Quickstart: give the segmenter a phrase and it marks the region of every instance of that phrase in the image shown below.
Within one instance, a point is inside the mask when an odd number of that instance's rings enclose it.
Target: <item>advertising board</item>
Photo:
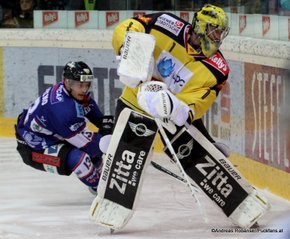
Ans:
[[[4,88],[5,88],[4,97],[4,111],[5,117],[15,117],[26,107],[31,103],[48,87],[53,84],[62,80],[62,74],[63,66],[69,61],[84,61],[92,68],[95,79],[92,89],[94,97],[103,111],[107,114],[113,114],[115,110],[115,103],[116,99],[121,93],[123,85],[119,82],[116,70],[115,56],[112,50],[89,49],[51,48],[4,48],[3,53],[5,60],[3,64]]]

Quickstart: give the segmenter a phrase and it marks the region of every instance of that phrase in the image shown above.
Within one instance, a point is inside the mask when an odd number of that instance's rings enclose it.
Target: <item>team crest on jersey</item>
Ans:
[[[162,15],[158,17],[156,22],[155,25],[159,26],[165,29],[175,35],[178,36],[184,25],[184,23],[166,14],[162,14]]]
[[[164,82],[168,85],[169,89],[175,94],[181,91],[182,89],[190,79],[192,77],[193,73],[188,69],[184,65],[184,64],[167,52],[166,51],[162,51],[162,52],[159,56],[156,62],[157,67],[156,68],[156,74],[162,78]]]

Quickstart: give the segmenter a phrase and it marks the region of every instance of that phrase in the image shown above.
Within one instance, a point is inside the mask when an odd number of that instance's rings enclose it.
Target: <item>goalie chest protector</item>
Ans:
[[[148,163],[146,161],[150,155],[153,144],[157,131],[157,126],[154,120],[151,118],[128,109],[124,109],[121,113],[118,120],[109,146],[103,168],[100,185],[99,184],[98,192],[103,193],[103,198],[129,209],[133,208],[139,185],[142,180],[143,167],[145,169]]]

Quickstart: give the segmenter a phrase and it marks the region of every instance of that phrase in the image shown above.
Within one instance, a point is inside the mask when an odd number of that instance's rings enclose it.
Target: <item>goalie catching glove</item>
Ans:
[[[142,83],[139,87],[137,97],[138,103],[145,112],[152,116],[156,118],[167,119],[171,120],[172,122],[179,126],[183,126],[188,119],[192,120],[194,116],[194,111],[186,104],[180,100],[169,91],[166,84],[162,82],[153,81]]]

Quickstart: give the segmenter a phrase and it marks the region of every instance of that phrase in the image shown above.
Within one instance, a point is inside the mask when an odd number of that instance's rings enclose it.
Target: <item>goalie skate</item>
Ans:
[[[198,129],[191,125],[188,125],[184,128],[170,141],[173,147],[188,176],[192,179],[192,183],[196,185],[221,209],[224,214],[232,220],[235,225],[244,228],[250,228],[261,217],[269,210],[270,206],[264,196],[248,183],[246,179],[241,174],[223,154],[209,141],[206,138]],[[167,148],[164,148],[165,152],[170,155]]]
[[[139,192],[141,191],[143,176],[146,168],[150,162],[153,145],[157,130],[157,126],[152,118],[143,115],[126,108],[121,112],[116,125],[108,148],[97,192],[98,194],[91,205],[90,212],[90,218],[96,223],[114,230],[123,228],[132,216],[138,197]]]

